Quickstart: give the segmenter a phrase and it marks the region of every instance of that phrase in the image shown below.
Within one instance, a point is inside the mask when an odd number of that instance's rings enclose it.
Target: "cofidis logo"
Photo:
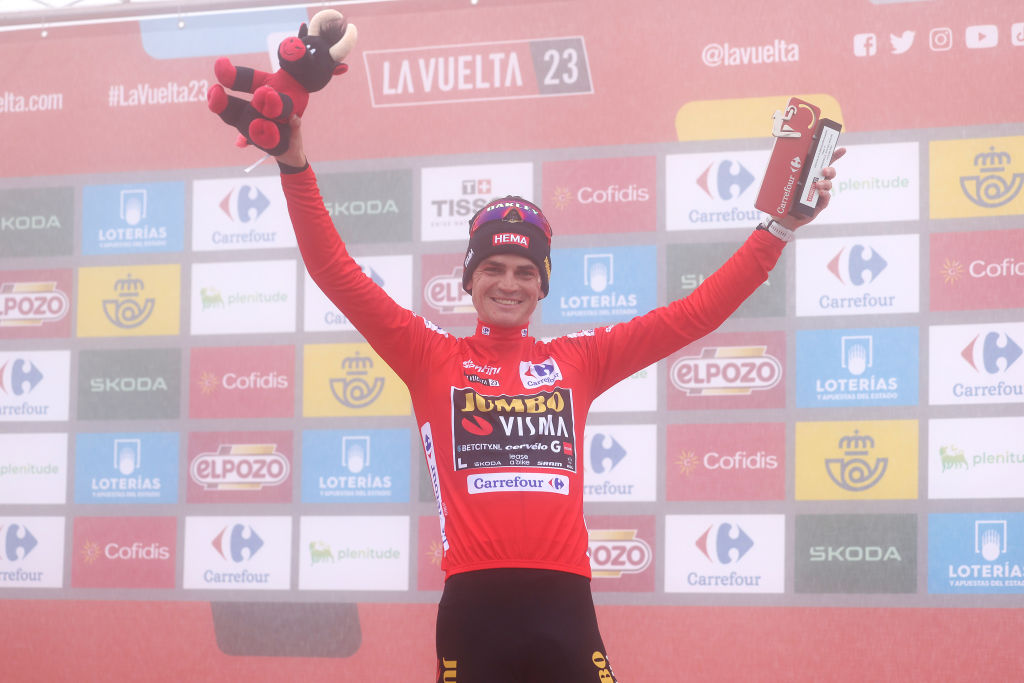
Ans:
[[[914,405],[918,404],[918,327],[801,331],[797,331],[796,376],[797,407]]]
[[[122,433],[79,433],[75,441],[75,503],[110,504],[174,503],[178,501],[179,438],[177,432],[128,432]]]
[[[1024,401],[1024,338],[1024,323],[1001,323],[989,325],[963,325],[933,326],[929,328],[929,397],[932,404],[1020,403]]]
[[[667,500],[785,500],[785,469],[786,456],[785,425],[781,423],[731,424],[670,424],[667,428],[666,494]]]
[[[650,310],[656,305],[655,276],[656,271],[655,248],[651,246],[609,247],[601,249],[553,249],[552,260],[560,265],[552,271],[551,289],[552,295],[543,301],[543,321],[550,324],[591,322],[600,323],[625,321]]]
[[[0,422],[47,421],[58,421],[67,420],[69,411],[70,351],[11,351],[0,353]]]
[[[186,517],[185,522],[185,539],[183,589],[234,590],[286,590],[290,588],[291,551],[291,518],[282,516],[257,516],[253,517]]]
[[[409,393],[402,381],[366,343],[354,344],[312,344],[303,346],[303,414],[308,417],[327,417],[385,415],[408,415],[410,411]]]
[[[653,516],[587,516],[588,539],[588,549],[593,580],[594,591],[651,592],[655,588],[655,554],[654,549],[655,521]]]
[[[16,587],[31,588],[59,588],[63,586],[65,518],[61,517],[0,517],[0,588]]]
[[[928,518],[929,541],[928,550],[928,593],[1009,594],[1024,594],[1024,513],[1015,513],[957,514],[931,514]]]
[[[78,517],[73,522],[72,563],[72,588],[173,588],[175,584],[175,566],[177,518],[173,517]]]
[[[81,337],[106,337],[168,335],[178,335],[180,328],[180,266],[176,264],[103,267],[83,267],[78,270],[78,309],[77,334]]]
[[[293,433],[285,431],[262,431],[258,432],[198,432],[190,434],[189,441],[187,502],[226,503],[282,503],[291,501],[292,445]]]
[[[665,521],[665,591],[679,593],[783,593],[785,579],[785,519],[783,515],[667,515]]]
[[[82,250],[84,254],[102,254],[182,251],[184,241],[184,182],[166,182],[159,183],[85,186],[82,193],[82,223],[83,235]]]
[[[970,310],[1020,308],[1024,307],[1024,230],[999,230],[932,234],[931,240],[929,277],[930,283],[930,306],[932,310]]]
[[[190,417],[197,418],[291,417],[294,411],[295,367],[295,350],[293,345],[281,346],[192,348],[189,375]]]
[[[313,503],[338,502],[409,502],[411,441],[408,430],[307,430],[302,433],[302,501]]]
[[[867,420],[843,422],[797,422],[795,434],[796,469],[795,478],[795,499],[802,500],[913,499],[917,497],[918,464],[918,424],[916,420]]]
[[[597,159],[546,162],[542,171],[544,205],[546,214],[560,234],[586,234],[620,232],[654,231],[657,223],[657,203],[656,198],[657,170],[655,157],[635,157],[631,158]]]
[[[808,239],[797,242],[796,291],[796,311],[799,316],[871,315],[883,313],[899,313],[916,312],[919,307],[919,271],[918,234]]]
[[[1024,207],[1024,135],[1010,137],[933,141],[929,144],[930,168],[930,213],[932,218],[957,218],[1023,214]]]
[[[0,272],[0,338],[8,339],[69,337],[71,329],[71,314],[72,271],[68,270],[55,270],[12,271]]]
[[[670,357],[668,364],[669,373],[668,408],[675,410],[687,409],[754,408],[782,408],[785,403],[785,385],[784,381],[785,333],[781,332],[712,333]]]
[[[1024,417],[980,417],[976,418],[934,419],[929,422],[928,450],[929,498],[967,499],[1024,498],[1024,488],[1021,483],[1024,472],[1024,443],[1020,440],[1024,430]]]
[[[196,251],[254,249],[294,247],[296,243],[279,180],[270,176],[228,179],[196,180],[193,186],[192,248]]]
[[[68,471],[67,433],[12,433],[0,435],[0,504],[62,504],[66,502],[66,487]]]

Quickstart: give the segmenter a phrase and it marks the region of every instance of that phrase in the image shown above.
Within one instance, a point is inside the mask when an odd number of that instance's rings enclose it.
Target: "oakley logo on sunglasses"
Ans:
[[[476,214],[470,222],[470,229],[471,233],[481,226],[489,222],[496,221],[515,223],[529,223],[542,230],[550,240],[551,228],[543,214],[535,207],[523,201],[509,200],[495,202],[484,207]]]
[[[504,244],[514,244],[529,250],[529,239],[527,236],[516,233],[501,233],[493,235],[492,244],[496,246]]]

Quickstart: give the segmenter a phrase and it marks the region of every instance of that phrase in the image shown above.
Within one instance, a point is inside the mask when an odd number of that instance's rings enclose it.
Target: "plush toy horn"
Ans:
[[[323,37],[331,46],[329,54],[336,63],[341,63],[355,45],[357,38],[357,33],[355,25],[349,24],[343,15],[335,10],[322,10],[311,17],[308,34]]]

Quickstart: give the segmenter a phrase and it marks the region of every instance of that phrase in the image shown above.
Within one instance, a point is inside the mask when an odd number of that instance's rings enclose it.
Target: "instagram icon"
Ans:
[[[947,51],[952,48],[953,36],[952,31],[949,27],[932,28],[929,34],[929,46],[932,51]]]

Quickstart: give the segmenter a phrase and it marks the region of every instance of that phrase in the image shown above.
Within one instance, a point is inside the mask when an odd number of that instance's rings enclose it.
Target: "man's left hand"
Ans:
[[[832,181],[836,176],[836,171],[833,164],[846,153],[846,148],[840,147],[835,150],[829,165],[823,169],[822,174],[823,178],[813,184],[819,194],[817,205],[812,216],[802,216],[789,214],[776,221],[788,230],[794,230],[812,221],[828,206],[830,199],[830,192],[832,188]]]

